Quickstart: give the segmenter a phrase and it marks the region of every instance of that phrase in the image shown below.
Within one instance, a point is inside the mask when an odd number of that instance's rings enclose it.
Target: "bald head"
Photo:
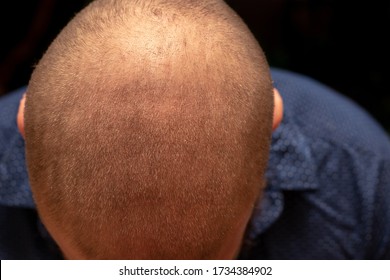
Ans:
[[[273,102],[272,87],[267,64],[261,49],[241,19],[223,1],[213,0],[181,1],[177,0],[147,0],[141,1],[97,0],[80,12],[62,31],[46,52],[34,71],[28,87],[25,118],[26,149],[30,181],[39,212],[44,223],[65,254],[71,258],[139,259],[146,258],[190,259],[234,257],[253,206],[261,192],[264,171],[267,163],[272,123]],[[227,243],[235,245],[233,249],[228,249]]]

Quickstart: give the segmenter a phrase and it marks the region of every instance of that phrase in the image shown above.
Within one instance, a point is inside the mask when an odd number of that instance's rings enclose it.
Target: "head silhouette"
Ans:
[[[97,0],[78,13],[55,39],[34,70],[27,89],[24,126],[29,179],[38,210],[43,222],[67,258],[88,259],[206,259],[233,258],[237,252],[254,204],[261,195],[264,184],[264,174],[267,163],[273,122],[274,96],[268,65],[261,48],[242,20],[223,1],[215,0],[184,1],[180,0]]]

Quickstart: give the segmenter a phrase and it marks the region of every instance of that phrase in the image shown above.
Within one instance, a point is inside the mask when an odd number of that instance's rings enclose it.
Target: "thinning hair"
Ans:
[[[51,233],[62,248],[64,243],[78,248],[85,258],[192,259],[213,258],[240,217],[252,208],[261,191],[270,145],[273,105],[272,85],[268,66],[261,48],[242,20],[224,2],[217,0],[96,0],[75,16],[52,43],[34,70],[28,86],[25,115],[26,152],[30,182],[39,213]]]

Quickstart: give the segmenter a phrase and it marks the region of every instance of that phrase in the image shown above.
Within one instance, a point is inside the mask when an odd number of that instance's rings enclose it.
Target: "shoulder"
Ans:
[[[283,98],[285,105],[285,118],[290,124],[299,126],[300,131],[309,137],[313,137],[337,144],[351,146],[379,155],[385,153],[388,157],[390,154],[390,144],[388,135],[376,120],[360,106],[353,101],[325,85],[309,77],[296,73],[280,69],[272,69],[272,76],[274,80],[275,86],[280,92]]]
[[[17,128],[16,117],[20,100],[26,88],[21,88],[0,98],[0,206],[17,206],[21,207],[34,208],[34,205],[31,192],[29,187],[28,178],[25,161],[24,142]]]
[[[5,154],[9,153],[10,149],[14,142],[18,140],[20,141],[22,140],[17,128],[16,117],[20,100],[24,92],[25,88],[22,88],[17,90],[0,97],[0,164],[3,164],[5,159]]]
[[[17,131],[16,120],[16,115],[18,110],[19,102],[22,97],[23,93],[25,92],[25,88],[23,87],[0,97],[0,109],[1,107],[0,114],[0,148],[5,141],[10,138],[9,136],[13,135]]]
[[[341,259],[384,258],[390,251],[390,226],[387,222],[390,217],[390,141],[386,133],[374,119],[357,104],[328,87],[310,78],[287,71],[274,69],[272,73],[275,85],[284,99],[285,111],[283,122],[273,135],[267,178],[267,188],[262,199],[257,206],[251,221],[252,230],[250,239],[257,239],[265,258]]]

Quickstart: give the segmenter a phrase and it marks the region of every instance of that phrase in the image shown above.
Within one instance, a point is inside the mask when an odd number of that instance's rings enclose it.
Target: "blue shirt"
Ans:
[[[247,229],[240,256],[243,259],[390,259],[390,141],[383,129],[363,110],[351,101],[325,86],[307,77],[283,70],[273,69],[272,74],[276,86],[283,97],[285,110],[283,122],[273,135],[269,165],[266,175],[268,184],[263,197],[259,200]],[[61,253],[41,223],[36,211],[29,186],[25,163],[24,143],[17,130],[16,121],[17,107],[24,89],[20,89],[0,99],[0,259],[54,259],[61,258]]]

